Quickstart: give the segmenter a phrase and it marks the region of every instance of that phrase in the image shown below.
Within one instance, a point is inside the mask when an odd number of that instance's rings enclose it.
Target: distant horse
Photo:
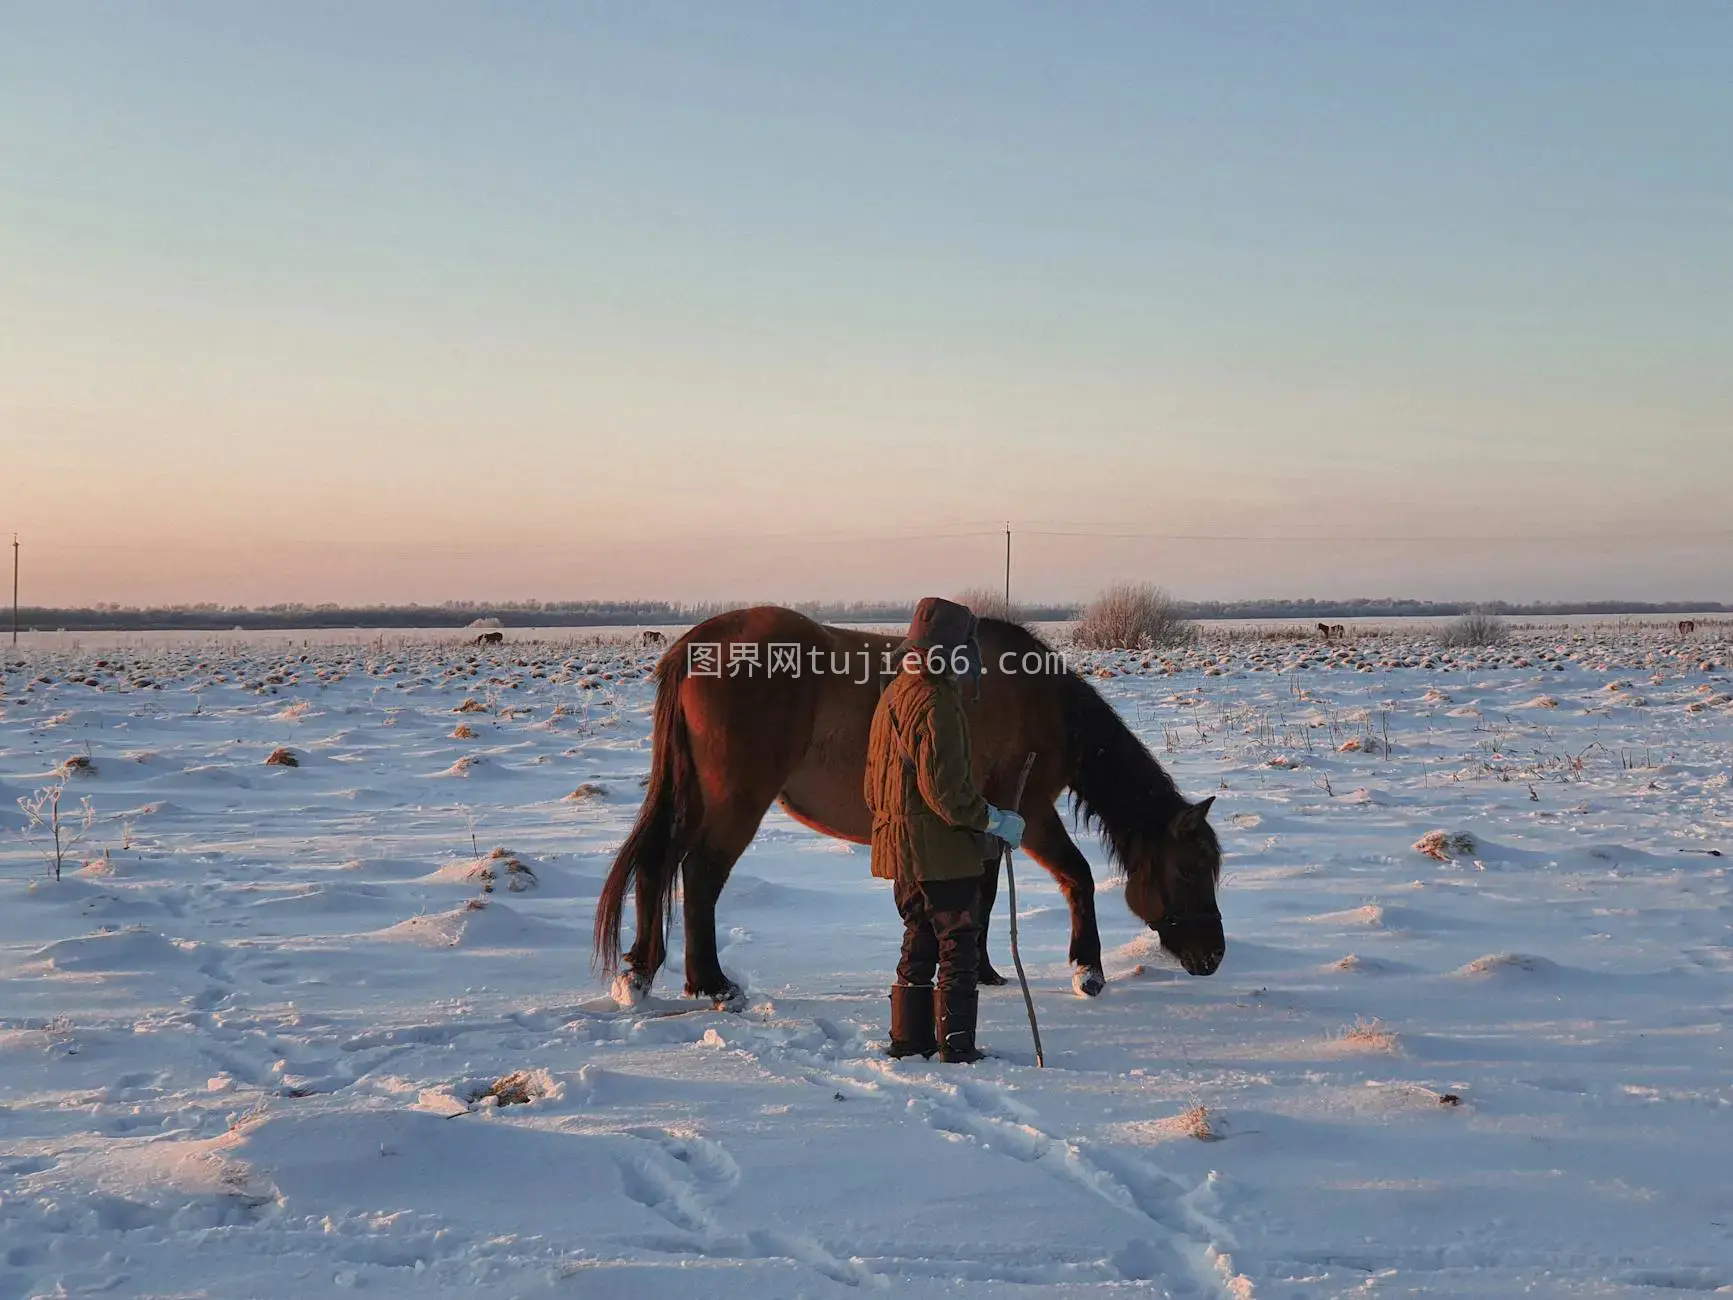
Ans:
[[[1682,620],[1678,622],[1678,632],[1681,637],[1687,637],[1694,634],[1696,630],[1696,625],[1694,620]]]
[[[1333,635],[1333,631],[1330,625],[1321,622],[1317,624],[1317,629],[1320,635],[1327,641],[1331,639]]]
[[[644,631],[641,637],[641,644],[646,647],[664,645],[666,641],[664,634],[652,629]]]
[[[503,631],[486,631],[476,637],[473,644],[478,646],[503,643]]]
[[[646,993],[666,956],[666,925],[679,879],[684,910],[686,992],[730,1003],[741,993],[719,966],[714,908],[730,872],[774,801],[796,820],[822,833],[862,844],[870,842],[871,818],[862,793],[869,726],[898,638],[821,625],[789,609],[764,605],[709,618],[677,640],[658,662],[651,771],[644,804],[603,885],[595,916],[595,953],[606,971],[619,967],[625,893],[635,886],[636,938],[625,955],[627,995]],[[984,667],[978,692],[964,688],[977,782],[987,800],[1008,806],[1026,754],[1037,756],[1019,809],[1028,821],[1022,847],[1055,877],[1069,905],[1075,988],[1093,996],[1105,986],[1090,864],[1069,836],[1055,800],[1068,788],[1085,822],[1098,826],[1125,878],[1124,901],[1193,976],[1214,973],[1227,948],[1215,893],[1221,862],[1218,838],[1206,819],[1212,799],[1189,804],[1150,752],[1105,700],[1036,635],[1013,623],[983,618],[979,628]],[[996,863],[984,883],[983,916],[989,914],[998,881]]]
[[[1344,639],[1346,635],[1346,626],[1338,623],[1331,626],[1330,631],[1333,638],[1338,639]]]

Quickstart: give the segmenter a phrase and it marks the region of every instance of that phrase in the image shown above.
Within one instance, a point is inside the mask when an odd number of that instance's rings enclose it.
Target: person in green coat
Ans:
[[[895,675],[880,696],[871,726],[864,792],[872,817],[872,874],[895,882],[895,901],[906,929],[891,995],[891,1057],[938,1054],[943,1062],[972,1062],[982,1057],[976,1046],[980,905],[984,863],[995,855],[999,840],[1015,848],[1023,833],[1023,818],[988,804],[974,784],[969,728],[958,683],[959,676],[979,676],[976,618],[966,606],[931,596],[918,603],[907,639],[895,656]]]

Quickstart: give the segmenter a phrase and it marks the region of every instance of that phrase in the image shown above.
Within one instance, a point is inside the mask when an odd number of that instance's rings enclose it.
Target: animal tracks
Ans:
[[[623,1159],[618,1162],[625,1196],[653,1211],[677,1229],[709,1239],[720,1235],[716,1221],[712,1218],[699,1195],[697,1182],[665,1165],[666,1153],[658,1153],[662,1157],[650,1156]]]
[[[695,1243],[706,1255],[740,1259],[788,1260],[806,1266],[841,1284],[884,1288],[890,1282],[858,1260],[840,1258],[811,1236],[777,1229],[751,1228],[734,1234],[725,1228],[713,1207],[739,1185],[742,1173],[731,1154],[719,1143],[698,1136],[657,1129],[627,1130],[643,1149],[628,1151],[617,1159],[624,1193],[682,1232],[700,1239]]]
[[[1146,1223],[1153,1232],[1133,1239],[1110,1260],[1120,1277],[1129,1280],[1162,1279],[1176,1295],[1244,1299],[1253,1295],[1251,1282],[1234,1272],[1231,1261],[1232,1237],[1215,1215],[1215,1178],[1194,1189],[1142,1158],[1054,1135],[1041,1126],[1037,1113],[999,1088],[979,1080],[947,1081],[876,1061],[862,1060],[809,1071],[811,1081],[854,1099],[901,1100],[936,1132],[1040,1170],[1080,1191]]]

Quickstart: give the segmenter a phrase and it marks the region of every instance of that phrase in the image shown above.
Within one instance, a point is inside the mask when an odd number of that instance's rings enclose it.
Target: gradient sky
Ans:
[[[1018,526],[1016,590],[1027,597],[1078,597],[1115,578],[1151,578],[1188,597],[1391,594],[1443,597],[1733,599],[1733,12],[1724,2],[1059,4],[48,4],[0,0],[0,521],[23,535],[26,603],[908,595],[999,581],[1002,520]]]

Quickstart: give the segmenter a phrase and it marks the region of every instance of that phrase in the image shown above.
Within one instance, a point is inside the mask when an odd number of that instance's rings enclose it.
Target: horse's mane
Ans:
[[[1083,824],[1097,828],[1107,844],[1113,864],[1122,872],[1151,862],[1173,816],[1188,805],[1169,775],[1096,689],[1073,672],[1058,682],[1071,761],[1071,787],[1074,809]]]
[[[1175,814],[1189,805],[1167,772],[1100,693],[1072,669],[1040,674],[1057,695],[1067,747],[1067,781],[1078,822],[1098,830],[1106,843],[1112,863],[1120,873],[1153,861],[1159,842]],[[1057,662],[1057,653],[1045,640],[1022,624],[986,617],[980,621],[984,639],[1003,649],[1037,652]]]

